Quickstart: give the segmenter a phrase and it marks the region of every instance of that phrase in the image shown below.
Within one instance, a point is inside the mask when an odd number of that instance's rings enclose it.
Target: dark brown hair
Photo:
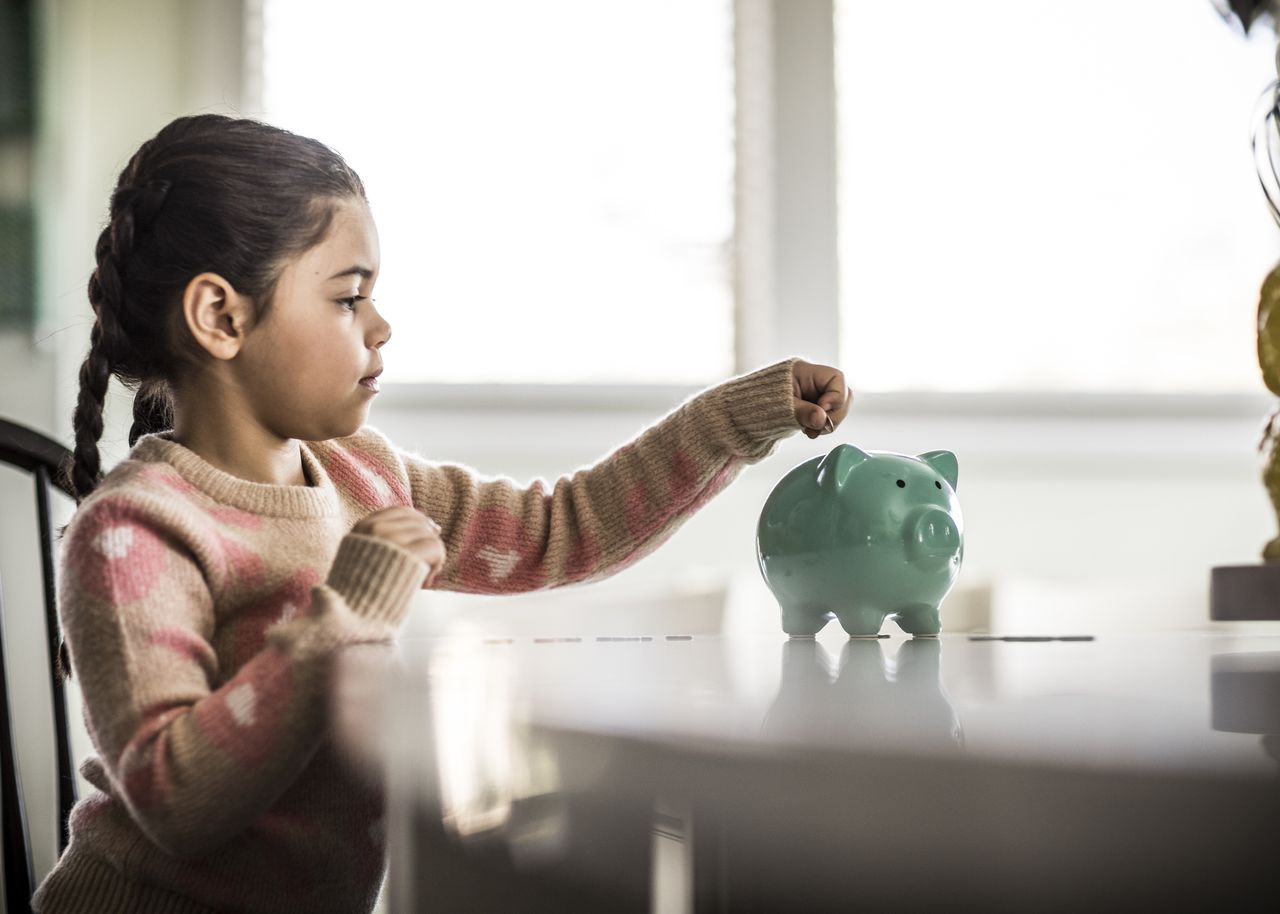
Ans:
[[[351,198],[367,199],[362,181],[337,152],[317,141],[256,120],[208,114],[177,118],[140,146],[122,171],[110,199],[109,219],[96,244],[97,265],[88,283],[88,296],[96,318],[90,336],[90,348],[79,373],[80,390],[73,418],[75,445],[69,480],[78,500],[85,498],[102,478],[98,442],[102,435],[104,398],[112,375],[135,392],[131,447],[142,435],[172,427],[170,385],[197,350],[180,317],[180,296],[191,278],[206,271],[218,274],[255,303],[258,318],[264,314],[286,261],[324,240],[338,201]]]

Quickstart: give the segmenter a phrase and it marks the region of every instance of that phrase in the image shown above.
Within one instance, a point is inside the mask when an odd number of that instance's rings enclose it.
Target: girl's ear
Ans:
[[[251,314],[248,300],[236,292],[229,282],[216,273],[202,273],[191,279],[183,291],[182,308],[185,324],[198,345],[216,359],[229,360],[237,355],[243,345]]]

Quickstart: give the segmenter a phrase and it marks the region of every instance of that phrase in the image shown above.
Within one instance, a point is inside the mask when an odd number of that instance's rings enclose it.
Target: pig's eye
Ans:
[[[935,486],[940,490],[942,487],[939,481],[935,481]]]
[[[899,479],[898,481],[897,479],[897,486],[900,488],[905,488],[906,484],[904,480]]]

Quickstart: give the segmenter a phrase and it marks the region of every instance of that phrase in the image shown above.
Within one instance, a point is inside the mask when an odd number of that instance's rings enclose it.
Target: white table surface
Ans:
[[[1280,812],[1280,636],[1221,632],[1105,634],[1082,642],[973,641],[965,635],[850,641],[833,629],[806,643],[775,635],[685,637],[657,632],[616,639],[441,637],[348,652],[338,667],[338,737],[371,767],[388,766],[391,805],[442,824],[442,834],[460,842],[505,833],[520,803],[560,796],[582,798],[586,821],[608,815],[609,797],[652,806],[678,837],[695,823],[735,823],[737,837],[718,839],[740,862],[731,881],[761,899],[787,881],[773,862],[793,851],[806,860],[841,845],[878,873],[891,874],[907,852],[925,855],[918,865],[947,870],[990,910],[1052,883],[1057,898],[1156,900],[1155,876],[1169,861],[1182,892],[1207,891],[1213,869],[1268,841],[1280,855],[1280,822],[1266,835],[1261,810]],[[810,825],[787,822],[785,847],[740,836],[778,813],[766,795],[790,795]],[[689,858],[675,910],[748,910],[742,891],[693,892]],[[923,886],[903,890],[900,874],[870,897],[911,899],[917,909],[947,899]],[[887,796],[895,813],[868,821],[840,810],[868,808]],[[1093,876],[1094,888],[1072,897],[1077,881],[1045,859]],[[1228,856],[1182,855],[1193,834]],[[1124,840],[1106,856],[1089,848],[1111,831]],[[839,881],[818,895],[841,909]],[[908,847],[880,854],[872,837]],[[414,849],[401,848],[401,868],[412,867]],[[1196,874],[1186,861],[1206,860],[1206,873]],[[957,816],[974,824],[972,833],[946,818]],[[507,845],[518,859],[519,837],[508,835]],[[990,859],[987,873],[973,873],[973,863]],[[411,843],[412,827],[392,831]],[[799,851],[811,835],[815,853]],[[822,875],[804,880],[815,892]]]

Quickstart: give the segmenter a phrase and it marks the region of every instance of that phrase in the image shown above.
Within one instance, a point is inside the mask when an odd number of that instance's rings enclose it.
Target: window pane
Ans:
[[[321,139],[344,154],[365,180],[380,234],[383,264],[375,295],[394,327],[386,375],[393,380],[469,382],[706,382],[732,373],[733,78],[731,0],[501,0],[404,3],[397,0],[265,0],[263,93],[267,117],[282,126]]]
[[[1272,35],[1242,39],[1218,17],[1207,0],[1092,0],[1029,6],[1020,0],[924,0],[911,4],[845,0],[837,3],[842,347],[851,381],[865,389],[1214,391],[1261,390],[1253,336],[1258,287],[1280,250],[1255,174],[1248,141],[1254,103],[1274,72]]]

